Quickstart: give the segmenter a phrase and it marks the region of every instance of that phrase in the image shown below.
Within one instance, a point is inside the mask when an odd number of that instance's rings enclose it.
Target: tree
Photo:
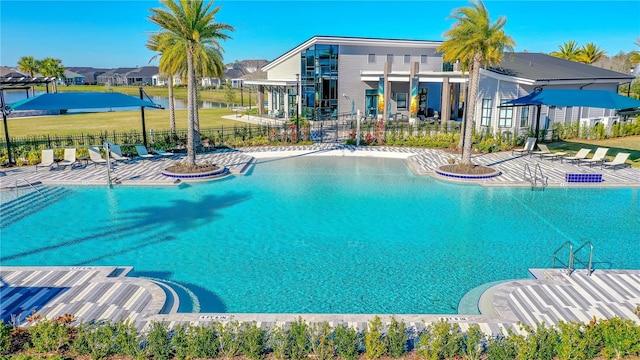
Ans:
[[[464,137],[461,164],[466,165],[471,165],[472,132],[479,78],[479,71],[481,66],[486,66],[501,63],[505,50],[513,52],[514,40],[504,32],[503,28],[506,23],[506,18],[501,16],[492,25],[490,20],[488,11],[482,1],[470,1],[471,7],[456,8],[449,17],[456,20],[452,27],[443,34],[446,39],[437,50],[443,52],[443,60],[451,62],[460,61],[463,72],[469,71],[469,85],[468,104],[465,104]]]
[[[572,61],[580,61],[581,50],[578,46],[576,41],[570,39],[570,41],[563,43],[563,45],[558,46],[559,51],[555,51],[550,53],[550,55],[556,57]]]
[[[635,51],[631,51],[629,55],[631,64],[634,65],[640,64],[640,50],[633,50]],[[637,38],[637,40],[634,44],[640,48],[640,38]]]
[[[18,61],[18,69],[23,72],[27,74],[32,78],[34,78],[35,74],[39,71],[38,67],[38,63],[33,56],[22,56]],[[32,87],[32,96],[35,96],[35,89],[36,88]]]
[[[164,49],[162,58],[167,57],[168,61],[178,63],[177,59],[182,53],[186,58],[186,68],[188,93],[187,98],[187,150],[186,165],[191,166],[195,165],[195,122],[197,118],[197,92],[196,73],[197,69],[202,69],[204,65],[202,60],[198,60],[197,57],[207,53],[204,49],[211,46],[217,46],[218,54],[222,52],[219,40],[225,40],[231,37],[225,33],[229,31],[234,31],[233,27],[229,25],[215,22],[215,16],[221,7],[212,8],[213,1],[205,5],[202,0],[166,0],[159,1],[167,9],[151,9],[152,14],[148,19],[162,29],[158,32],[168,35],[161,35],[170,37],[173,45]]]
[[[581,47],[579,51],[578,61],[588,64],[592,64],[597,61],[605,55],[607,51],[601,50],[598,46],[591,42],[589,42]]]
[[[65,68],[62,64],[61,60],[49,57],[42,60],[36,61],[38,65],[39,72],[44,76],[49,77],[55,77],[56,81],[53,82],[53,86],[54,92],[57,92],[57,79],[64,79]]]
[[[159,52],[159,53],[151,58],[149,63],[160,56],[159,68],[160,72],[166,76],[168,80],[168,89],[169,111],[170,128],[171,136],[174,137],[176,129],[175,116],[175,98],[173,86],[174,86],[173,80],[176,73],[175,66],[162,58],[163,53],[170,50],[173,45],[170,34],[166,33],[158,33],[150,36],[150,37],[146,45],[149,50]]]

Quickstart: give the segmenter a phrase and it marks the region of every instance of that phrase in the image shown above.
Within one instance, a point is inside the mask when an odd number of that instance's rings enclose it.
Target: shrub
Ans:
[[[172,358],[171,341],[167,326],[161,322],[152,322],[151,328],[146,337],[147,341],[145,349],[147,355],[159,360],[166,360]]]
[[[513,340],[513,333],[510,331],[508,332],[509,337],[505,337],[504,335],[500,335],[496,337],[492,337],[488,339],[487,346],[487,360],[495,360],[512,359],[516,359],[517,354],[515,344],[512,340]]]
[[[10,347],[11,326],[8,324],[4,324],[4,320],[0,319],[0,354],[4,354],[8,352]]]
[[[240,350],[239,334],[240,324],[236,321],[231,321],[225,324],[219,323],[217,327],[218,340],[219,346],[218,345],[219,354],[225,357],[230,358],[235,356],[239,354]]]
[[[377,315],[374,319],[369,322],[367,330],[364,335],[365,351],[365,355],[367,359],[377,359],[385,355],[387,351],[387,347],[386,340],[383,336],[382,331],[383,328],[381,320]]]
[[[62,321],[43,319],[45,320],[38,321],[35,325],[28,327],[28,331],[31,337],[31,345],[35,351],[42,353],[49,352],[58,351],[69,344],[70,334],[69,328]]]
[[[332,334],[333,332],[331,326],[326,322],[314,324],[309,330],[310,340],[309,342],[310,346],[310,353],[313,358],[320,360],[328,360],[334,358],[334,342],[332,338]]]
[[[359,353],[360,347],[360,337],[358,333],[355,329],[348,327],[344,325],[340,325],[335,328],[334,333],[334,340],[336,348],[336,352],[338,356],[346,360],[353,360],[357,359]]]
[[[254,360],[259,360],[264,358],[266,341],[267,337],[266,331],[262,330],[255,322],[250,324],[244,323],[240,330],[240,340],[242,353],[247,357]]]
[[[597,325],[601,328],[604,348],[602,348],[601,355],[608,359],[619,358],[636,355],[640,355],[640,327],[636,326],[631,320],[625,319],[615,318],[602,321]]]
[[[484,351],[483,340],[484,342],[484,335],[478,325],[476,324],[470,326],[466,332],[463,337],[463,346],[465,358],[469,360],[479,360]]]
[[[420,336],[416,351],[418,355],[427,359],[432,359],[451,358],[462,354],[462,348],[463,340],[460,328],[457,324],[450,324],[443,319],[437,322],[430,324],[425,331]]]
[[[269,333],[267,345],[273,352],[274,357],[279,360],[285,359],[287,354],[286,355],[287,332],[280,326],[276,326],[271,328]]]
[[[299,360],[304,358],[308,355],[310,350],[308,325],[299,316],[299,319],[291,324],[291,326],[287,333],[286,340],[286,355],[293,360]]]
[[[399,358],[403,356],[407,350],[407,331],[406,326],[404,322],[398,322],[393,316],[387,332],[387,338],[389,354],[392,358]]]
[[[188,339],[188,356],[191,358],[214,358],[218,356],[218,350],[219,340],[214,326],[211,324],[207,326],[197,326],[193,325],[189,326],[188,331],[189,336]]]

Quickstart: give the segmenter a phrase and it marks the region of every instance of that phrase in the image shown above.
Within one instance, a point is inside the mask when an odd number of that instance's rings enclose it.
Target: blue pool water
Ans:
[[[640,191],[636,188],[552,188],[533,192],[528,188],[493,188],[445,183],[428,177],[414,176],[401,160],[366,158],[306,157],[258,162],[248,176],[228,178],[220,181],[168,188],[122,187],[69,187],[59,201],[1,229],[1,265],[134,265],[134,275],[165,279],[183,286],[198,295],[204,312],[327,313],[456,313],[458,302],[466,292],[487,282],[529,277],[528,268],[551,267],[552,252],[568,239],[578,245],[589,239],[595,246],[596,268],[640,269]]]

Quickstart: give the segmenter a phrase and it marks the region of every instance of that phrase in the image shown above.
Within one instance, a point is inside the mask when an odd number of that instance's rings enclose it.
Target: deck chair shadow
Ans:
[[[598,147],[595,152],[593,157],[591,158],[587,158],[580,160],[580,163],[584,162],[589,164],[590,168],[594,163],[601,163],[605,161],[605,156],[609,149],[607,148]]]
[[[52,167],[56,163],[54,159],[54,150],[52,149],[44,149],[46,150],[42,150],[41,158],[41,162],[38,164],[36,164],[36,173],[38,168],[39,167],[48,167],[50,171]]]
[[[553,160],[556,158],[558,158],[567,154],[566,152],[551,152],[547,145],[543,144],[538,144],[538,146],[539,150],[530,152],[530,155],[533,156],[534,154],[539,155],[540,155],[540,158],[548,159]]]
[[[563,160],[568,160],[572,163],[578,162],[586,158],[586,156],[590,153],[591,149],[587,148],[582,148],[573,156],[565,156],[560,159]]]
[[[536,142],[537,139],[534,137],[528,137],[526,141],[524,147],[519,149],[513,149],[512,151],[512,155],[514,155],[514,153],[524,154],[525,153],[530,153],[534,149]]]
[[[155,156],[151,154],[147,151],[146,147],[141,145],[136,145],[135,148],[138,155],[140,157],[144,159],[153,159]]]
[[[151,148],[150,150],[157,155],[164,157],[165,157],[176,155],[172,152],[170,152],[163,150],[159,150]]]
[[[66,168],[67,165],[71,165],[72,167],[74,166],[72,165],[76,163],[76,148],[69,148],[64,150],[64,158],[62,161],[58,162],[58,166],[61,166]]]
[[[120,145],[112,144],[109,145],[110,151],[110,157],[117,161],[123,161],[128,163],[129,162],[130,158],[122,155],[122,151],[121,150]]]
[[[603,161],[601,164],[601,168],[612,167],[615,172],[616,167],[620,166],[624,167],[628,165],[630,166],[631,165],[626,163],[626,162],[630,155],[630,153],[623,153],[621,152],[616,154],[616,155],[612,161]]]
[[[97,166],[97,164],[102,164],[106,165],[107,164],[107,160],[103,158],[101,154],[99,149],[95,147],[89,147],[89,159],[93,164],[94,162],[94,166]]]

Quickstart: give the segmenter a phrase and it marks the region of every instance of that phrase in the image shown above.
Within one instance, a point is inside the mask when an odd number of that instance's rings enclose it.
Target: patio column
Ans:
[[[391,86],[391,82],[389,80],[389,74],[391,71],[391,63],[385,61],[384,68],[384,112],[381,117],[389,121],[388,114],[391,110],[390,105]]]
[[[264,86],[262,85],[258,85],[258,105],[257,103],[258,110],[258,114],[260,115],[264,115],[264,90]]]
[[[447,122],[450,118],[450,111],[451,107],[450,100],[450,86],[449,77],[444,77],[442,85],[441,112],[440,114],[441,126],[443,129],[447,126]]]

